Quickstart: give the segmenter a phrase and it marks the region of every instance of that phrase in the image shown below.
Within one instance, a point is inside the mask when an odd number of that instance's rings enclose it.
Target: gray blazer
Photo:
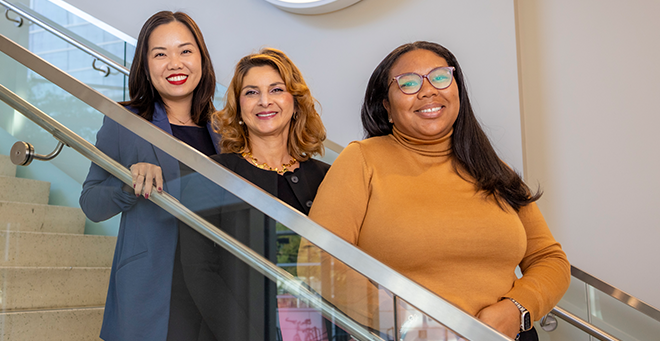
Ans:
[[[165,341],[167,336],[174,257],[178,236],[177,219],[148,200],[122,190],[123,183],[96,165],[92,163],[81,194],[80,206],[91,221],[102,221],[121,213],[121,219],[113,261],[101,333],[103,340],[144,340]],[[178,199],[181,193],[179,164],[177,160],[106,116],[103,125],[97,134],[96,147],[126,168],[140,161],[161,166],[164,182],[163,190]],[[168,133],[173,134],[163,105],[156,103],[152,123]],[[219,138],[208,125],[209,131],[217,150]]]

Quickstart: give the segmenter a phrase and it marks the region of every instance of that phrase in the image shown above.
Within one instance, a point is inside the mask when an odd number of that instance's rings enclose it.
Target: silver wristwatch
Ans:
[[[530,330],[532,327],[531,315],[527,309],[518,302],[512,298],[506,298],[508,299],[514,303],[520,311],[521,313],[521,320],[520,331],[523,332]]]

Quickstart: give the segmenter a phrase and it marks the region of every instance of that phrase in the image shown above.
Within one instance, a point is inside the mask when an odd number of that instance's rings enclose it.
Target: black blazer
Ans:
[[[191,332],[184,339],[199,340],[275,340],[276,330],[276,287],[273,283],[225,250],[184,224],[180,224],[179,235],[180,257],[185,284],[197,310],[193,313],[186,313]],[[228,192],[198,174],[193,174],[182,181],[181,202],[220,229],[276,264],[276,222]],[[303,213],[308,214],[318,188],[330,166],[320,161],[311,159],[301,163],[299,168],[283,175],[292,188],[297,203],[287,202],[290,206],[303,208]],[[219,154],[210,158],[274,196],[278,196],[278,174],[255,167],[237,154]]]
[[[293,172],[288,172],[284,174],[292,189],[300,205],[304,209],[303,213],[307,215],[311,207],[318,188],[325,176],[330,166],[324,162],[313,159],[300,163],[300,167]],[[260,169],[252,165],[239,155],[233,154],[220,154],[210,157],[220,164],[276,197],[278,197],[277,188],[277,180],[278,175],[274,172]],[[287,203],[293,206],[292,203]]]

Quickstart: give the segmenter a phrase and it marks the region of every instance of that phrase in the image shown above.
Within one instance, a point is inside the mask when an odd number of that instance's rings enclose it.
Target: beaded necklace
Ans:
[[[257,167],[264,170],[273,171],[277,172],[279,175],[283,175],[284,173],[288,171],[288,167],[290,167],[297,163],[298,162],[294,157],[289,163],[283,164],[282,165],[282,169],[274,168],[265,163],[260,164],[258,160],[250,153],[252,152],[244,152],[240,155],[244,158],[249,158],[249,161]]]

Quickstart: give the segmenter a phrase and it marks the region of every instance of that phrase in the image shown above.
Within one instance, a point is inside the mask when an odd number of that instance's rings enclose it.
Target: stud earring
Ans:
[[[390,117],[389,119],[388,117],[388,122],[391,123],[393,123],[393,119]]]
[[[238,121],[239,125],[243,125],[245,123],[241,120]]]

